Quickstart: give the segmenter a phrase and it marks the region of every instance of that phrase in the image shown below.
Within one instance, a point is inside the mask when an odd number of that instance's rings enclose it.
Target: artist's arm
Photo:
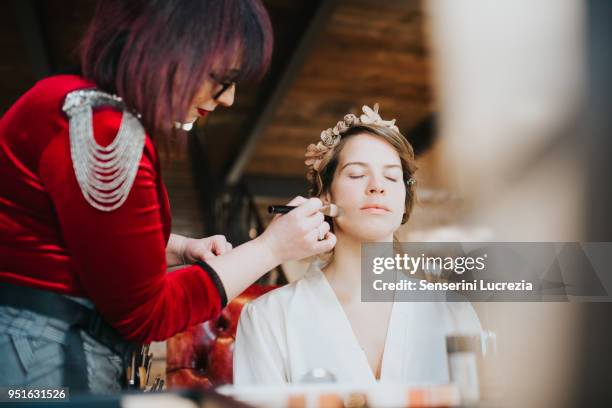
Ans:
[[[320,210],[322,203],[318,198],[305,199],[301,197],[297,197],[288,204],[299,206],[287,214],[276,216],[264,233],[255,239],[239,246],[220,256],[214,257],[206,261],[217,273],[223,284],[229,302],[265,273],[282,263],[291,260],[301,259],[331,250],[335,246],[336,238],[329,230],[329,224],[323,221],[324,217]],[[326,239],[318,241],[320,228]]]

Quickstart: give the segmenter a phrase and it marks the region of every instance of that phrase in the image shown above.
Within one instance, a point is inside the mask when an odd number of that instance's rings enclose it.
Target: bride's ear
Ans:
[[[328,204],[332,202],[330,193],[328,192],[326,192],[320,196],[320,198],[324,205]]]

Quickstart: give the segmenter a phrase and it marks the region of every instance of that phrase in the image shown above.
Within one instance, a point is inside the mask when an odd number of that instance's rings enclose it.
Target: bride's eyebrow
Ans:
[[[368,165],[366,163],[362,162],[348,162],[342,166],[340,170],[342,170],[347,167],[351,165],[357,165],[363,167],[368,167]]]
[[[348,162],[342,166],[340,170],[342,170],[347,167],[351,165],[357,165],[363,167],[369,167],[367,163],[361,162]],[[385,169],[390,168],[400,168],[401,170],[402,166],[399,164],[388,164],[384,166]]]

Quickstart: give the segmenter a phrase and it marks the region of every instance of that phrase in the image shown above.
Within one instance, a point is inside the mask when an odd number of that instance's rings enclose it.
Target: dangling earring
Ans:
[[[181,130],[188,131],[192,130],[193,126],[194,126],[195,120],[192,122],[183,123],[181,122],[174,122],[174,127]]]

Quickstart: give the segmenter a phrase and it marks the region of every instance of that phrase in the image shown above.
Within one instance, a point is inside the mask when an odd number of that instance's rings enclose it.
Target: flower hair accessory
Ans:
[[[372,109],[365,104],[362,108],[363,113],[358,117],[353,114],[348,114],[332,128],[327,129],[322,131],[320,137],[321,141],[316,144],[310,144],[307,148],[305,164],[313,171],[318,171],[321,162],[325,155],[329,153],[339,142],[342,134],[346,132],[351,127],[363,124],[368,125],[372,124],[386,127],[399,132],[398,128],[395,124],[395,119],[391,120],[383,120],[378,112],[380,104],[376,103]]]

